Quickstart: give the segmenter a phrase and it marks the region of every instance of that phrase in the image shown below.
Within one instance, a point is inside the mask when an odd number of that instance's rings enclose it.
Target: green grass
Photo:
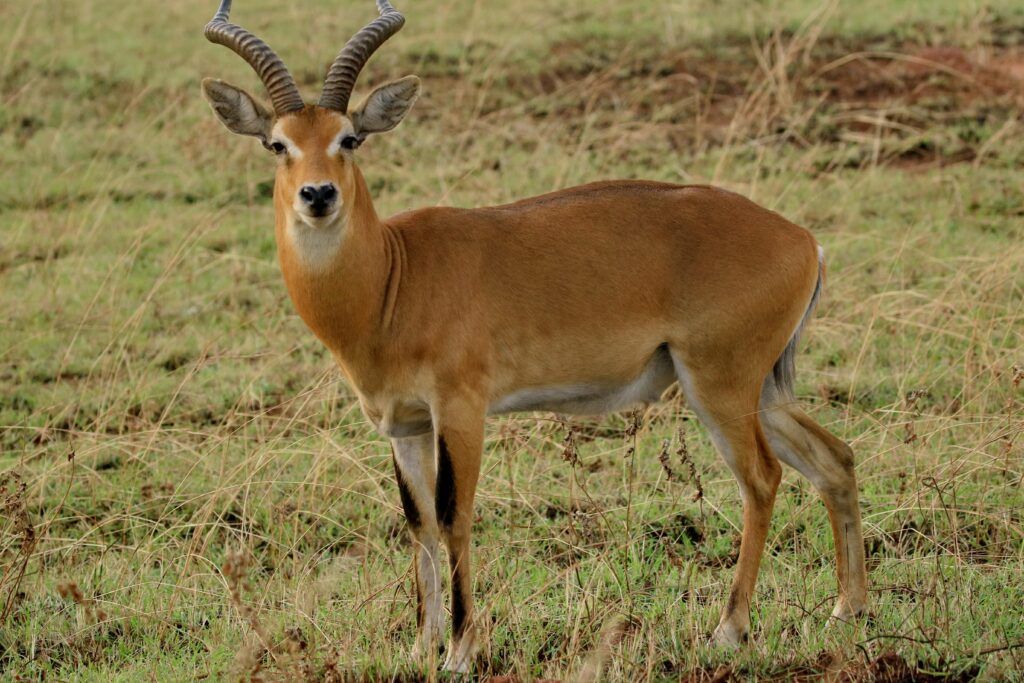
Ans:
[[[871,566],[872,620],[825,629],[835,591],[831,536],[822,505],[805,480],[786,472],[758,585],[753,645],[735,653],[706,646],[731,575],[741,516],[737,486],[681,400],[674,399],[643,412],[635,443],[626,436],[629,414],[565,423],[551,414],[491,419],[475,524],[476,592],[487,640],[478,669],[487,674],[584,680],[600,664],[611,681],[700,679],[729,671],[738,679],[788,678],[840,672],[878,677],[884,664],[961,679],[1024,678],[1024,474],[1024,170],[1018,73],[1024,25],[1020,3],[757,3],[684,2],[637,7],[608,0],[555,6],[540,0],[505,3],[407,3],[408,26],[369,66],[362,87],[411,72],[425,77],[425,94],[404,126],[364,146],[360,161],[382,215],[419,205],[487,205],[600,178],[633,177],[719,184],[742,192],[812,230],[828,251],[827,292],[799,356],[799,390],[813,416],[854,445]],[[221,679],[252,675],[258,640],[252,622],[283,648],[261,664],[264,679],[406,679],[436,675],[408,660],[414,629],[411,556],[385,441],[373,433],[325,352],[293,313],[275,262],[270,194],[273,163],[256,143],[227,135],[198,95],[201,76],[219,76],[261,92],[242,60],[200,37],[215,2],[123,3],[67,1],[0,6],[0,474],[5,484],[0,519],[0,679],[111,681]],[[372,11],[369,1],[281,3],[237,2],[234,17],[276,47],[313,98],[324,64]],[[562,460],[567,430],[578,430],[580,464]],[[672,481],[658,460],[667,440]],[[676,455],[683,436],[691,461]]]

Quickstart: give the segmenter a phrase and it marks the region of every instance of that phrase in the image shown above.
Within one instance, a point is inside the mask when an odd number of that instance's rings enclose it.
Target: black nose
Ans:
[[[331,182],[320,186],[306,185],[299,190],[299,196],[308,207],[314,216],[322,216],[327,214],[337,198],[337,189]]]

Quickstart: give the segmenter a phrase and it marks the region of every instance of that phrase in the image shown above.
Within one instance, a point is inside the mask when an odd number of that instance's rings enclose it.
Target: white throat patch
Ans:
[[[329,225],[315,226],[307,224],[306,218],[297,216],[293,213],[289,216],[285,232],[293,250],[301,264],[309,270],[324,270],[334,262],[343,244],[346,232],[347,218],[343,207],[341,212]]]

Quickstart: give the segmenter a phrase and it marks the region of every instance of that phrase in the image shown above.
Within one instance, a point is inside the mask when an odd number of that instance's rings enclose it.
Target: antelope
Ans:
[[[391,442],[398,493],[414,542],[418,610],[414,657],[437,656],[447,629],[442,604],[441,545],[449,560],[451,629],[443,669],[469,671],[479,646],[473,606],[469,539],[487,416],[522,411],[598,414],[656,401],[676,382],[737,480],[742,498],[742,539],[735,575],[712,640],[725,645],[748,641],[750,607],[781,472],[780,459],[811,480],[825,503],[833,531],[839,595],[831,618],[842,622],[862,614],[867,602],[864,548],[852,449],[801,411],[794,398],[794,360],[798,339],[823,289],[823,251],[809,232],[738,194],[708,186],[626,180],[592,183],[502,205],[475,209],[428,207],[381,219],[356,161],[356,151],[369,136],[394,129],[420,95],[421,81],[413,75],[380,85],[353,107],[349,102],[357,77],[372,54],[405,23],[387,0],[376,0],[379,16],[349,39],[329,68],[318,104],[306,104],[283,61],[258,37],[228,21],[232,0],[222,1],[204,36],[235,51],[255,69],[269,93],[272,110],[243,90],[219,80],[205,79],[201,88],[219,120],[233,133],[255,137],[278,158],[273,198],[278,258],[286,286],[299,316],[332,354],[370,422]]]

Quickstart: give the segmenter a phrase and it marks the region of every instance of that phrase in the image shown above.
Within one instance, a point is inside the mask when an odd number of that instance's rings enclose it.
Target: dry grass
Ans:
[[[601,1],[556,9],[538,0],[501,8],[448,0],[408,7],[409,26],[370,66],[364,86],[416,71],[427,87],[408,124],[364,147],[362,164],[382,213],[429,204],[482,205],[601,178],[626,177],[717,183],[742,192],[813,230],[830,255],[828,291],[799,360],[800,391],[815,415],[856,448],[871,566],[873,619],[824,631],[835,590],[825,511],[805,481],[786,473],[759,585],[753,646],[735,654],[706,647],[735,557],[740,505],[732,478],[678,398],[636,414],[567,422],[546,414],[492,420],[477,506],[477,589],[488,645],[478,665],[482,677],[635,680],[817,679],[858,680],[1004,679],[1024,676],[1024,531],[1021,454],[1024,425],[1024,146],[1021,142],[1024,18],[1011,2],[993,5],[782,2],[742,11],[708,2],[675,3],[664,9]],[[63,0],[0,6],[0,400],[0,605],[0,678],[71,680],[432,680],[437,674],[408,660],[414,618],[410,556],[385,442],[371,431],[327,357],[290,308],[275,264],[269,200],[271,164],[256,145],[225,135],[198,97],[198,78],[213,74],[257,88],[238,59],[200,40],[209,2],[124,4]],[[254,0],[235,8],[239,20],[266,35],[312,93],[324,62],[367,13],[363,2],[285,4]]]

